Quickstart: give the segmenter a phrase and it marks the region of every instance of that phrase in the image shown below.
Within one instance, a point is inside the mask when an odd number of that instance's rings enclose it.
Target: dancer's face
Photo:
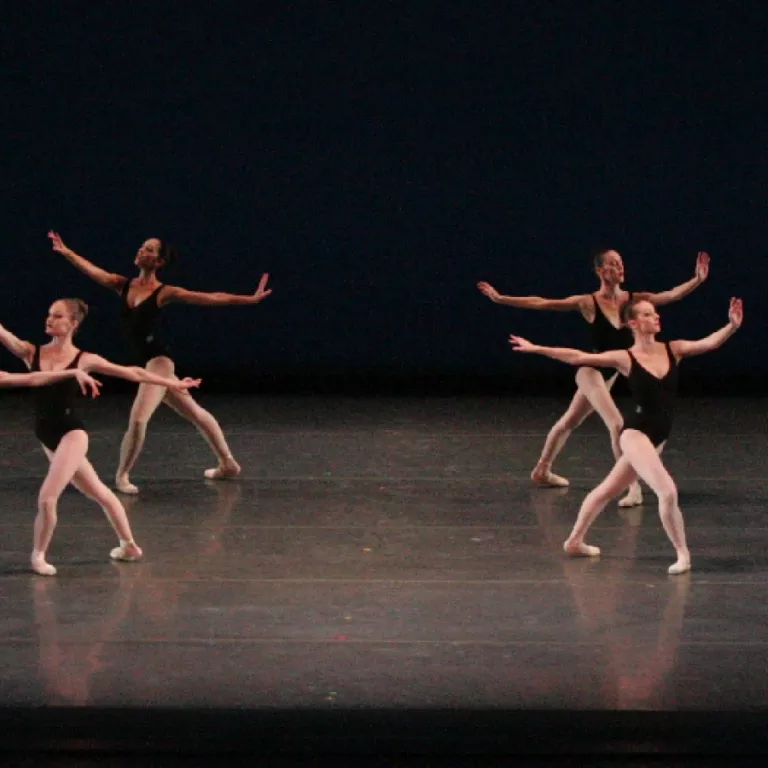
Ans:
[[[76,329],[78,325],[77,321],[73,318],[66,303],[62,301],[56,301],[50,306],[46,320],[46,333],[53,337],[65,337],[73,333]]]
[[[159,269],[162,265],[162,261],[160,254],[161,243],[159,239],[155,238],[150,238],[143,243],[137,252],[134,264],[141,269],[152,271]]]
[[[599,277],[607,284],[613,286],[622,284],[624,280],[624,265],[620,254],[612,249],[603,253],[601,266],[596,270]]]
[[[655,334],[661,331],[661,324],[660,317],[654,305],[646,301],[642,301],[635,305],[634,310],[634,317],[629,322],[629,327],[641,334]]]

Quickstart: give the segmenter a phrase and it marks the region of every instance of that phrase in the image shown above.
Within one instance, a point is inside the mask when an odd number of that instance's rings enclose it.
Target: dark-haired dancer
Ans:
[[[592,351],[597,353],[617,349],[627,349],[632,343],[632,334],[621,322],[621,309],[632,297],[641,298],[657,306],[668,304],[687,296],[708,277],[710,259],[707,253],[699,252],[696,262],[694,277],[670,290],[656,293],[644,292],[631,293],[621,288],[624,281],[624,266],[620,254],[613,250],[599,250],[594,257],[594,269],[600,281],[600,289],[594,293],[574,295],[563,299],[547,299],[539,297],[514,297],[501,295],[487,282],[478,283],[479,290],[494,302],[520,308],[563,311],[579,311],[584,319],[590,324],[592,333]],[[617,374],[604,375],[590,366],[582,366],[576,373],[577,390],[567,410],[551,429],[547,437],[540,457],[531,474],[531,479],[539,485],[568,486],[568,479],[552,473],[552,464],[571,434],[593,411],[597,412],[609,430],[612,450],[616,459],[620,456],[619,437],[622,425],[622,417],[610,393]],[[639,483],[633,482],[625,498],[619,501],[620,507],[631,507],[642,503],[642,491]]]
[[[596,556],[600,554],[599,548],[584,544],[584,538],[591,525],[606,505],[639,476],[647,483],[658,497],[660,517],[665,530],[677,553],[677,561],[667,570],[673,575],[687,572],[691,566],[683,518],[679,508],[677,488],[661,459],[660,454],[671,430],[673,405],[677,387],[677,364],[680,359],[709,352],[719,347],[741,326],[743,319],[743,305],[741,299],[731,298],[728,323],[721,329],[700,340],[660,342],[655,338],[661,327],[659,317],[653,304],[642,298],[633,298],[624,307],[624,320],[633,333],[633,345],[627,350],[615,350],[595,354],[573,349],[538,346],[518,336],[510,335],[510,342],[516,351],[540,354],[576,366],[591,366],[613,368],[627,378],[633,396],[634,406],[623,427],[620,437],[621,456],[605,479],[585,498],[572,531],[564,545],[565,551],[571,555]]]
[[[162,308],[173,302],[209,306],[258,304],[272,292],[266,288],[268,275],[263,274],[255,293],[248,295],[191,291],[162,283],[157,273],[176,258],[175,250],[166,243],[156,238],[147,239],[139,249],[134,261],[139,270],[139,276],[133,279],[106,272],[67,247],[57,233],[49,232],[54,251],[62,254],[77,268],[100,285],[116,292],[122,297],[120,320],[124,335],[136,360],[148,370],[173,379],[175,366],[168,349],[158,336],[157,326]],[[195,425],[205,438],[218,459],[218,467],[204,471],[205,477],[212,479],[230,478],[240,474],[240,467],[234,458],[219,424],[211,413],[199,406],[188,392],[180,393],[153,385],[141,384],[133,404],[128,426],[121,445],[120,458],[115,480],[116,488],[123,493],[138,493],[138,488],[130,482],[130,473],[143,448],[148,423],[161,402]]]
[[[125,510],[117,497],[101,480],[86,457],[89,440],[85,427],[76,412],[77,385],[91,384],[87,372],[92,371],[137,382],[170,387],[180,392],[199,385],[199,380],[187,379],[181,381],[160,376],[138,367],[127,367],[116,365],[97,355],[78,350],[72,339],[87,314],[87,306],[80,299],[62,299],[51,304],[46,321],[46,333],[52,338],[48,344],[37,346],[20,339],[0,325],[0,342],[34,372],[25,376],[69,376],[64,380],[35,390],[35,433],[51,463],[39,493],[38,510],[34,525],[34,540],[31,562],[33,570],[40,575],[56,575],[56,568],[47,562],[46,556],[57,522],[57,506],[59,497],[69,483],[101,506],[119,539],[119,545],[109,553],[113,559],[131,561],[141,558],[142,550],[136,545]]]

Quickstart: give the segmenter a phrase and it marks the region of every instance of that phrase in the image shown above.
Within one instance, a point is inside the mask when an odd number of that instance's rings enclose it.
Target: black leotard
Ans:
[[[128,301],[131,280],[127,279],[121,293],[122,301],[120,313],[120,323],[123,334],[137,363],[144,365],[152,358],[162,356],[169,356],[169,352],[165,344],[157,338],[156,327],[158,323],[161,309],[157,303],[158,295],[165,285],[160,285],[155,291],[133,308],[129,306]]]
[[[34,434],[40,442],[52,451],[55,451],[62,437],[70,431],[86,428],[75,412],[75,402],[80,393],[80,388],[76,378],[62,380],[54,384],[34,388],[35,418]],[[40,371],[40,347],[36,347],[30,371]],[[79,351],[66,369],[76,368],[83,352]]]
[[[667,342],[665,344],[669,365],[668,373],[661,380],[643,367],[630,352],[631,368],[627,378],[634,402],[630,411],[625,420],[623,429],[635,429],[645,433],[656,447],[668,439],[672,424],[672,407],[677,392],[678,374],[678,366]]]
[[[627,349],[633,345],[634,341],[631,329],[625,326],[616,328],[605,315],[595,295],[591,294],[595,307],[595,315],[594,320],[591,324],[592,338],[592,352],[597,353],[619,349]],[[604,379],[608,379],[615,375],[615,371],[611,369],[599,369]],[[629,300],[633,296],[630,291]]]
[[[591,325],[593,338],[592,351],[596,353],[621,349],[627,349],[633,345],[634,341],[631,330],[628,326],[615,327],[605,315],[595,295],[591,294],[595,307],[595,318]],[[629,293],[629,301],[633,295]]]

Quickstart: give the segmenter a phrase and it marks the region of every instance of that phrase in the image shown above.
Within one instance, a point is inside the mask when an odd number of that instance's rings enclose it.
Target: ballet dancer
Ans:
[[[595,293],[574,295],[563,299],[548,299],[534,296],[524,297],[503,296],[486,282],[478,283],[478,289],[495,303],[521,308],[563,311],[578,311],[591,327],[592,351],[597,353],[614,349],[625,349],[632,344],[632,333],[620,323],[622,307],[632,298],[641,298],[657,306],[662,306],[682,299],[705,281],[709,272],[710,256],[704,252],[698,252],[693,278],[669,290],[657,293],[643,292],[630,293],[622,288],[625,274],[622,258],[618,252],[609,249],[597,251],[592,264],[601,285]],[[618,374],[604,375],[590,366],[582,366],[576,373],[577,390],[567,410],[551,429],[547,437],[540,457],[531,474],[532,482],[542,486],[566,487],[569,483],[567,479],[552,472],[553,462],[563,448],[570,435],[593,411],[597,412],[609,430],[612,450],[616,459],[620,454],[619,439],[623,419],[610,393]],[[642,491],[639,483],[635,482],[629,487],[627,495],[619,501],[619,507],[630,507],[642,504]]]
[[[110,557],[115,560],[131,561],[139,559],[143,553],[135,542],[125,510],[117,497],[100,479],[87,458],[89,438],[84,425],[76,412],[77,384],[98,390],[99,382],[92,381],[88,374],[94,372],[142,383],[150,383],[171,388],[180,392],[199,385],[200,381],[188,378],[180,380],[163,377],[139,367],[126,367],[114,364],[100,356],[80,350],[74,344],[73,337],[87,315],[87,305],[79,299],[60,299],[50,306],[46,322],[46,332],[52,340],[41,347],[20,339],[0,324],[0,343],[22,360],[32,373],[18,375],[35,377],[42,382],[41,375],[55,382],[35,390],[35,435],[41,443],[50,463],[38,496],[38,510],[34,525],[31,565],[35,573],[47,576],[56,575],[56,568],[47,562],[46,556],[57,522],[57,505],[61,494],[69,483],[101,506],[119,539],[119,546],[111,550]]]
[[[683,518],[678,505],[677,489],[660,456],[671,430],[673,406],[677,388],[678,362],[683,358],[702,354],[718,348],[741,326],[743,319],[743,304],[741,299],[731,298],[727,324],[707,337],[694,341],[681,340],[662,342],[655,340],[661,328],[659,316],[652,302],[636,296],[624,305],[622,317],[633,334],[633,344],[629,349],[590,353],[574,349],[539,346],[512,334],[509,340],[516,351],[540,354],[576,366],[603,367],[615,369],[627,378],[633,399],[633,406],[623,426],[619,439],[621,455],[606,478],[585,498],[574,526],[564,545],[567,554],[593,557],[600,554],[600,548],[584,544],[584,538],[591,525],[609,502],[618,496],[627,485],[640,477],[648,484],[657,496],[662,524],[677,553],[677,560],[667,571],[673,575],[684,573],[692,567],[687,545]]]
[[[162,283],[157,272],[176,261],[176,250],[159,238],[150,238],[140,246],[134,261],[140,275],[133,279],[103,270],[67,247],[56,232],[48,232],[54,251],[61,254],[78,269],[100,285],[121,295],[120,321],[123,333],[137,363],[162,376],[174,378],[175,364],[167,347],[158,337],[157,327],[162,308],[173,302],[208,306],[247,305],[258,304],[272,293],[267,287],[268,274],[263,274],[255,293],[248,295],[192,291]],[[138,493],[139,488],[130,481],[130,474],[143,448],[148,423],[161,402],[195,425],[209,444],[218,460],[218,467],[204,471],[205,478],[223,479],[237,476],[241,470],[228,445],[220,426],[212,414],[198,405],[188,392],[180,393],[150,384],[142,384],[139,388],[131,410],[128,426],[122,441],[115,483],[117,491],[128,494]]]

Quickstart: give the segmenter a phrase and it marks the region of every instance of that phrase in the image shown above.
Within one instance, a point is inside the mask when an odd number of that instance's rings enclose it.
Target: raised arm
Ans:
[[[173,302],[206,306],[218,306],[249,305],[258,304],[271,294],[273,290],[265,288],[269,277],[265,272],[262,276],[257,289],[255,293],[247,295],[234,294],[222,292],[208,292],[192,291],[176,286],[166,286],[161,293],[159,299],[159,305],[165,305]]]
[[[21,340],[0,324],[0,343],[13,354],[17,357],[21,359],[26,363],[30,362],[34,353],[34,346],[30,342]]]
[[[629,375],[630,367],[630,359],[628,353],[624,350],[614,350],[598,353],[590,353],[570,348],[561,348],[536,345],[519,336],[510,335],[509,342],[515,351],[542,355],[575,366],[604,367],[616,369],[625,376]]]
[[[589,295],[575,295],[562,299],[549,299],[535,296],[517,297],[502,295],[492,286],[486,282],[478,282],[477,287],[482,293],[495,303],[518,308],[543,310],[566,311],[581,311],[583,315],[586,309],[585,305],[589,300]]]
[[[44,371],[24,373],[16,373],[0,372],[0,386],[38,387],[50,385],[69,378],[76,378],[80,386],[82,392],[86,395],[90,393],[92,397],[98,396],[101,383],[81,369],[67,369],[60,371]]]
[[[648,301],[656,306],[662,306],[679,300],[688,295],[706,280],[709,272],[710,258],[706,252],[699,252],[697,258],[694,277],[687,281],[673,288],[666,291],[656,293],[646,292],[640,292],[633,294],[638,298]]]
[[[126,281],[125,277],[120,275],[108,272],[98,267],[66,246],[57,232],[51,231],[47,234],[51,241],[53,250],[61,254],[78,269],[100,285],[111,290],[120,291],[123,287]]]
[[[678,340],[670,343],[670,347],[674,355],[678,358],[689,357],[706,353],[718,348],[739,329],[743,321],[743,303],[741,299],[731,297],[729,308],[729,321],[724,327],[701,339],[692,341],[686,340]]]
[[[139,383],[153,384],[181,391],[200,386],[201,380],[187,377],[182,380],[160,376],[138,366],[123,366],[115,364],[97,355],[89,353],[82,356],[80,365],[83,370],[96,372],[106,375]]]

